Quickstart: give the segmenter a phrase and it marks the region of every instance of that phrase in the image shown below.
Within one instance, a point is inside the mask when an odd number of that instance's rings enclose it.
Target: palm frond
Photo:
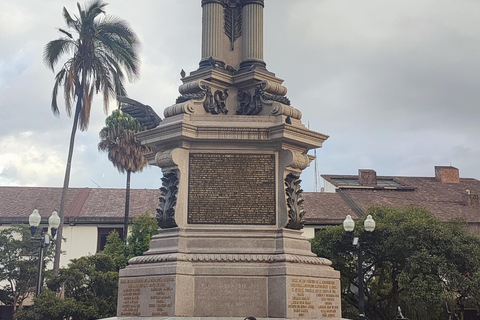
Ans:
[[[48,43],[45,48],[43,57],[44,61],[49,68],[54,72],[54,65],[56,64],[63,54],[68,52],[74,49],[75,43],[68,39],[61,38],[59,39],[53,40]]]
[[[57,74],[55,78],[54,87],[52,93],[52,101],[51,105],[52,111],[57,117],[59,115],[59,111],[57,103],[58,87],[62,82],[65,75],[66,71],[63,67]]]
[[[73,19],[72,18],[69,13],[67,9],[64,6],[63,8],[63,16],[67,26],[71,28],[73,28],[78,31],[78,21]]]

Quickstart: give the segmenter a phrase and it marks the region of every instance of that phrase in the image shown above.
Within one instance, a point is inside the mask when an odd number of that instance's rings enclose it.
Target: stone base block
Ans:
[[[270,232],[271,237],[267,236],[262,241],[271,243],[270,250],[264,248],[262,253],[247,253],[245,247],[241,246],[235,251],[225,235],[223,239],[216,239],[218,245],[214,246],[202,235],[203,241],[197,241],[189,247],[197,252],[162,253],[159,241],[150,255],[134,258],[131,265],[120,272],[117,316],[126,319],[130,317],[192,317],[206,318],[227,317],[243,318],[249,315],[260,318],[317,319],[341,319],[340,277],[339,272],[330,267],[330,261],[317,257],[310,252],[308,240],[300,236],[300,232],[285,230]],[[207,243],[209,247],[220,253],[204,253],[202,243]],[[250,247],[251,252],[259,248]],[[166,241],[171,242],[171,236]]]

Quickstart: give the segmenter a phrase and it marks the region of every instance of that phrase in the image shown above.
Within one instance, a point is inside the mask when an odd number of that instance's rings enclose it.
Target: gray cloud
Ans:
[[[379,175],[410,175],[433,176],[433,166],[452,164],[460,169],[461,176],[479,178],[480,132],[477,125],[480,117],[478,110],[480,74],[480,33],[480,2],[464,0],[408,0],[398,1],[366,0],[359,2],[344,0],[267,0],[265,8],[265,60],[269,69],[285,80],[293,106],[300,109],[311,129],[331,135],[317,154],[320,173],[355,174],[359,168],[374,168]],[[56,28],[64,26],[61,14],[63,5],[72,12],[76,12],[76,2],[65,3],[59,0],[26,0],[19,2],[0,2],[0,140],[0,184],[62,186],[71,122],[63,110],[59,119],[50,112],[50,98],[54,75],[42,62],[43,45],[58,36]],[[201,25],[200,0],[145,0],[133,6],[131,1],[117,0],[108,5],[107,12],[128,21],[142,41],[142,57],[141,80],[126,86],[130,96],[154,107],[159,114],[176,100],[181,69],[191,72],[197,68],[200,57]],[[71,185],[75,187],[124,187],[125,179],[97,149],[98,135],[105,118],[100,102],[96,100],[88,132],[78,132],[74,157]],[[157,167],[132,176],[132,186],[139,188],[155,188],[160,186],[160,171]],[[303,176],[305,190],[313,190],[313,163]]]

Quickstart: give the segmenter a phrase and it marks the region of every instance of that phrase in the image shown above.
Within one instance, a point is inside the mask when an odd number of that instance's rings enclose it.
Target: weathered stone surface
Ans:
[[[159,166],[165,173],[175,173],[175,201],[169,201],[176,207],[160,206],[160,213],[175,212],[169,221],[151,241],[150,248],[143,256],[132,258],[128,267],[120,271],[117,319],[213,319],[256,317],[260,319],[341,319],[339,273],[332,268],[329,260],[317,257],[311,251],[310,244],[301,231],[284,228],[292,225],[288,212],[285,179],[289,176],[297,177],[314,159],[306,153],[311,149],[320,147],[328,136],[310,130],[301,123],[301,112],[292,106],[280,79],[267,70],[263,58],[263,0],[203,0],[202,56],[199,69],[182,78],[179,97],[174,105],[164,110],[165,119],[154,129],[138,133],[136,137],[153,151],[147,158],[150,164]],[[290,194],[302,216],[300,188],[294,187],[295,197]],[[164,199],[172,183],[164,183]],[[232,18],[225,24],[225,17]]]

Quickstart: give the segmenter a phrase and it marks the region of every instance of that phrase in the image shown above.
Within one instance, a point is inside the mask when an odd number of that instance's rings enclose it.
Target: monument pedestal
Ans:
[[[331,268],[328,260],[316,257],[310,250],[310,243],[296,230],[269,228],[227,228],[223,229],[203,227],[183,230],[179,228],[164,230],[152,240],[152,249],[143,256],[131,259],[130,266],[120,272],[118,311],[118,317],[245,317],[251,315],[261,318],[318,319],[326,318],[337,319],[341,318],[339,273]]]
[[[316,257],[311,251],[309,240],[301,236],[304,214],[299,175],[314,160],[307,151],[321,146],[328,136],[309,130],[301,121],[302,113],[290,104],[283,81],[267,70],[263,57],[263,0],[202,0],[202,57],[199,69],[187,76],[182,72],[182,84],[175,104],[164,110],[165,119],[155,128],[136,134],[137,139],[153,151],[146,156],[150,164],[162,167],[163,175],[157,218],[161,231],[152,240],[149,251],[130,260],[128,267],[120,272],[117,316],[125,320],[135,317],[156,318],[205,319],[254,316],[258,318],[305,319],[341,319],[340,274],[332,269],[328,260]]]

